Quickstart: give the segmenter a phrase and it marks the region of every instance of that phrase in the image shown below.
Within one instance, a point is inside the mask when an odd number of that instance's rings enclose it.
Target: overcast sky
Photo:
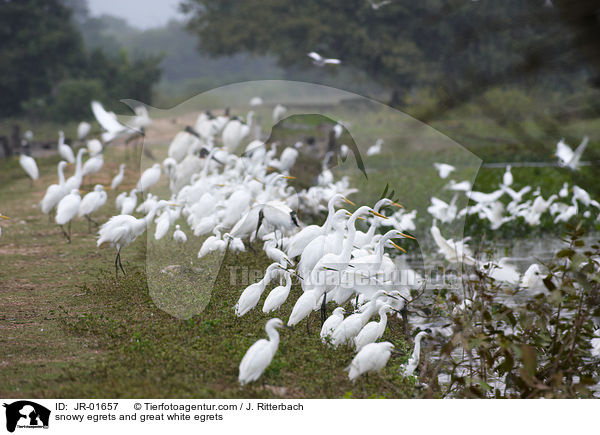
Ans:
[[[94,16],[105,14],[109,14],[126,19],[133,26],[143,29],[162,26],[167,23],[170,19],[177,18],[181,18],[181,16],[177,11],[177,6],[180,0],[88,0],[90,14]]]

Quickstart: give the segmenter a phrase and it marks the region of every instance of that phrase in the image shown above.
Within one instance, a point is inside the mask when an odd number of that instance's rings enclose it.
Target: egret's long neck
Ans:
[[[64,171],[64,165],[59,164],[58,167],[58,175],[59,185],[62,186],[63,186],[65,182]]]
[[[342,260],[347,262],[350,260],[351,252],[353,247],[356,231],[355,222],[359,215],[355,212],[349,219],[347,224],[348,228],[347,237],[344,243],[343,249],[341,254]]]
[[[326,219],[321,228],[322,228],[326,231],[330,231],[333,221],[333,217],[335,213],[334,204],[335,200],[334,198],[329,202],[328,207],[328,214]]]
[[[81,152],[78,152],[76,162],[76,169],[75,171],[76,175],[80,175],[81,174],[82,166],[82,162],[83,152],[79,151]]]
[[[381,261],[384,253],[385,247],[385,243],[393,237],[393,235],[388,236],[384,235],[379,241],[376,251],[376,257],[378,261]]]
[[[269,326],[266,331],[270,341],[271,347],[272,345],[275,350],[278,346],[280,338],[278,333],[275,327],[271,326]]]

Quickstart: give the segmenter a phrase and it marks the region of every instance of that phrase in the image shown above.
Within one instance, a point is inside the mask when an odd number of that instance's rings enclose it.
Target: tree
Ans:
[[[3,0],[0,9],[0,91],[0,116],[11,116],[21,114],[23,103],[29,100],[43,98],[52,92],[55,85],[70,74],[71,69],[79,69],[85,60],[81,38],[70,22],[70,11],[57,0]]]
[[[544,0],[529,1],[505,0],[501,2],[456,0],[422,0],[418,2],[395,0],[375,10],[367,0],[307,0],[300,2],[292,0],[183,0],[182,12],[189,14],[188,28],[198,34],[200,46],[214,55],[229,54],[241,51],[274,54],[283,66],[296,65],[311,66],[307,53],[314,50],[327,57],[342,58],[342,66],[352,66],[367,73],[369,77],[393,91],[393,103],[398,103],[401,98],[417,87],[428,87],[436,91],[439,101],[438,109],[452,107],[480,94],[490,85],[512,83],[527,84],[552,81],[566,87],[585,68],[580,58],[574,59],[570,36],[556,8],[544,6]]]

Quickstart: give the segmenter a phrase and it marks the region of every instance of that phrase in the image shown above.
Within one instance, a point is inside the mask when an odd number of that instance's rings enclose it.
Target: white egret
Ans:
[[[363,374],[379,371],[384,368],[388,361],[394,348],[393,344],[389,342],[383,342],[379,343],[369,343],[362,348],[353,359],[351,363],[346,369],[349,373],[349,379],[353,381]]]
[[[181,244],[185,244],[187,241],[187,237],[183,231],[181,230],[180,225],[176,225],[175,232],[174,230],[173,236],[173,240],[177,243]]]
[[[60,227],[68,242],[71,243],[71,222],[77,215],[81,201],[79,190],[74,189],[59,201],[56,212],[55,221]],[[61,227],[67,223],[69,224],[68,233]]]
[[[97,139],[92,139],[87,142],[87,149],[90,155],[91,156],[95,156],[101,153],[102,153],[103,149],[102,143]]]
[[[287,108],[280,104],[278,104],[274,107],[272,115],[273,123],[275,124],[282,120],[285,116],[287,112]]]
[[[287,299],[291,290],[292,280],[290,272],[285,271],[284,274],[286,280],[286,284],[275,287],[269,294],[265,300],[262,312],[267,313],[280,309],[279,308]]]
[[[321,339],[324,343],[330,339],[335,329],[340,325],[344,318],[345,309],[342,307],[337,307],[329,317],[325,321],[322,326],[320,334]]]
[[[307,54],[313,61],[314,66],[322,67],[328,64],[332,65],[336,65],[341,63],[341,60],[334,58],[326,58],[320,55],[319,53],[312,51]]]
[[[209,237],[204,241],[198,254],[198,258],[201,258],[210,253],[216,251],[224,251],[226,247],[226,243],[223,239],[221,235],[221,226],[219,225],[213,229],[214,235]]]
[[[507,187],[512,185],[513,181],[513,176],[511,172],[511,165],[507,165],[505,173],[503,175],[503,185]]]
[[[89,133],[91,129],[91,124],[87,123],[89,122],[81,121],[83,122],[80,122],[77,128],[77,132],[78,140],[83,140]]]
[[[537,293],[545,290],[546,288],[543,279],[542,270],[540,265],[536,263],[532,263],[528,268],[523,275],[519,284],[523,288],[527,289],[532,292]]]
[[[268,336],[269,340],[262,339],[253,344],[248,350],[241,361],[239,368],[239,375],[238,380],[242,386],[250,382],[256,381],[270,364],[278,348],[280,338],[276,328],[284,327],[283,322],[279,319],[275,318],[269,320],[266,325],[265,329]]]
[[[490,277],[497,281],[504,282],[513,285],[518,283],[520,279],[520,275],[517,270],[515,266],[509,263],[510,259],[505,257],[496,262],[489,262],[485,263],[480,266],[481,271],[486,274]]]
[[[79,208],[78,217],[86,216],[85,217],[88,221],[88,229],[91,233],[91,222],[95,223],[91,218],[91,214],[95,212],[105,204],[107,199],[107,195],[103,185],[97,184],[92,192],[87,193],[82,199]]]
[[[122,162],[119,167],[119,171],[114,177],[111,182],[111,187],[110,185],[111,190],[115,190],[122,182],[124,178],[124,172],[126,165]]]
[[[370,322],[365,325],[354,339],[356,350],[359,351],[365,346],[370,343],[373,343],[382,337],[387,325],[387,314],[392,308],[388,305],[382,305],[379,310],[379,314],[380,318],[378,322]]]
[[[58,150],[60,157],[70,163],[75,163],[75,157],[73,151],[69,145],[64,142],[64,132],[61,130],[59,134]]]
[[[104,163],[103,154],[96,154],[88,159],[84,164],[81,172],[82,178],[87,175],[91,175],[96,173],[100,171]]]
[[[469,265],[475,265],[476,261],[469,250],[464,241],[455,242],[451,239],[445,239],[442,235],[434,220],[430,231],[439,250],[450,263],[463,263]]]
[[[19,157],[19,161],[20,165],[27,174],[33,181],[39,179],[39,171],[35,159],[23,153],[21,153]]]
[[[66,189],[65,185],[64,168],[68,163],[64,161],[60,161],[57,168],[58,170],[58,184],[52,184],[47,188],[46,193],[41,202],[41,211],[45,214],[51,213],[51,211],[65,195],[67,195],[70,191]]]
[[[154,185],[159,181],[161,174],[161,167],[159,163],[155,163],[152,167],[146,169],[142,174],[139,180],[137,185],[137,189],[143,193],[147,191],[150,187]]]
[[[112,217],[100,227],[99,236],[97,243],[98,248],[104,243],[108,243],[117,248],[117,254],[115,258],[115,270],[117,276],[119,268],[125,273],[121,261],[120,253],[122,248],[127,247],[143,233],[154,218],[157,211],[168,205],[175,206],[164,200],[160,200],[145,217],[137,219],[130,215],[122,214]]]
[[[377,139],[376,143],[367,149],[367,156],[371,156],[380,154],[382,150],[383,140],[381,139]]]
[[[82,181],[82,162],[83,154],[87,152],[87,150],[83,148],[80,148],[77,153],[75,173],[65,181],[65,187],[69,192],[74,189],[79,189],[81,185]]]
[[[581,157],[588,143],[588,137],[586,136],[582,141],[575,151],[574,151],[561,139],[557,144],[555,155],[558,157],[559,162],[559,166],[566,167],[570,168],[571,170],[575,170],[579,169]]]
[[[454,166],[444,163],[434,163],[434,166],[436,170],[437,170],[440,177],[440,178],[444,179],[448,177],[449,176],[451,172],[455,171],[456,168]]]
[[[92,101],[91,104],[92,111],[97,121],[105,131],[102,134],[102,141],[109,142],[119,136],[126,134],[130,129],[122,124],[118,121],[115,114],[111,112],[107,112],[101,104],[97,101]]]
[[[253,97],[252,97],[249,102],[250,106],[253,107],[259,106],[263,104],[263,100],[261,97],[257,96]]]
[[[401,374],[407,377],[413,375],[418,366],[420,360],[420,356],[421,342],[423,338],[429,334],[425,331],[420,331],[415,338],[415,343],[414,348],[412,354],[407,363],[403,366],[401,370]]]
[[[228,151],[233,152],[237,148],[240,143],[249,133],[250,127],[237,119],[233,119],[229,121],[223,130],[222,135],[223,147]]]
[[[272,263],[266,270],[264,277],[259,282],[251,284],[244,290],[235,306],[235,312],[238,317],[241,317],[257,305],[263,292],[264,292],[265,288],[273,278],[274,270],[281,267],[278,263]]]
[[[137,204],[137,189],[132,189],[128,196],[123,192],[125,195],[117,197],[117,207],[120,211],[120,214],[125,215],[131,215],[133,214]],[[121,197],[120,205],[119,203],[118,198]]]

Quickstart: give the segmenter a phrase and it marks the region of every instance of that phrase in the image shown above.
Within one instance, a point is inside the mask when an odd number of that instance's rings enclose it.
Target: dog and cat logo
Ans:
[[[30,429],[41,428],[48,429],[50,416],[51,411],[43,406],[31,401],[22,400],[7,404],[2,405],[6,408],[6,427],[9,432],[14,432],[16,428],[22,429],[23,428]]]

